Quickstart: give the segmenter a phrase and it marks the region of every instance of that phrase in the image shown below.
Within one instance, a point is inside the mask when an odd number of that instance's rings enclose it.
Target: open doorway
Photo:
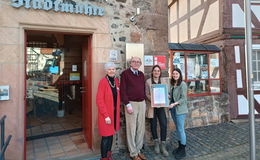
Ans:
[[[26,31],[26,87],[26,153],[27,159],[43,159],[74,156],[88,152],[91,141],[86,131],[91,129],[86,127],[91,127],[90,118],[86,114],[89,109],[87,103],[91,103],[85,98],[88,96],[87,89],[87,69],[90,67],[87,59],[89,51],[88,44],[88,36],[84,35],[74,35],[70,34],[33,31]]]

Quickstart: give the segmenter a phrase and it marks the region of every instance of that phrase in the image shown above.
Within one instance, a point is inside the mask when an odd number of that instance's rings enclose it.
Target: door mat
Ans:
[[[26,141],[29,141],[37,139],[45,138],[55,136],[59,136],[68,134],[78,132],[80,132],[84,129],[80,128],[75,128],[73,129],[60,131],[51,133],[43,134],[39,135],[31,136],[26,137]]]

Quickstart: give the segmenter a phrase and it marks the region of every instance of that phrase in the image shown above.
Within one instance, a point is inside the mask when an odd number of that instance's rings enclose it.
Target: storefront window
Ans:
[[[173,52],[172,61],[172,68],[180,68],[183,74],[183,78],[186,83],[187,83],[188,89],[188,95],[191,96],[203,95],[220,94],[221,92],[221,83],[220,79],[219,62],[219,53],[199,53],[193,52],[195,53],[189,52]]]
[[[253,79],[253,84],[254,90],[260,90],[260,45],[253,45],[252,58],[252,63]]]

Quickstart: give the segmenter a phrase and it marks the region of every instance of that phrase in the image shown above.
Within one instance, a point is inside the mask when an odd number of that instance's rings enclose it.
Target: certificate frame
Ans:
[[[151,89],[150,87],[151,95],[151,106],[154,107],[158,108],[161,107],[167,107],[169,106],[168,89],[167,85],[165,84],[152,84]]]

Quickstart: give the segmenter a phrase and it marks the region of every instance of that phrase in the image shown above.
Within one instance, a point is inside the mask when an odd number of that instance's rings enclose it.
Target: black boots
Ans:
[[[181,143],[179,149],[175,155],[176,160],[177,159],[181,159],[185,157],[186,157],[186,150],[185,149],[186,145],[183,145]]]
[[[171,152],[173,153],[171,154],[175,155],[180,149],[180,145],[181,145],[180,141],[178,141],[178,144],[179,146]]]

